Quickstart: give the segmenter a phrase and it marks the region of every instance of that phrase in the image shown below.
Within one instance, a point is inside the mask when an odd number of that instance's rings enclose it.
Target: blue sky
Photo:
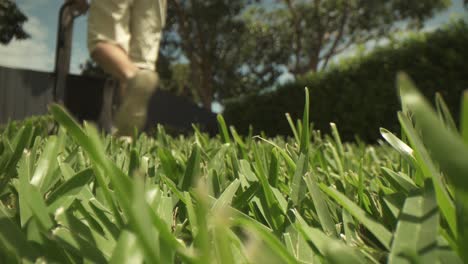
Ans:
[[[53,70],[58,15],[58,11],[62,2],[59,0],[16,0],[18,5],[28,17],[29,19],[25,26],[26,30],[31,34],[32,38],[28,40],[20,41],[14,41],[7,46],[0,46],[0,65],[18,68],[32,69],[49,72]],[[75,25],[72,58],[71,72],[76,73],[80,72],[79,65],[85,61],[89,56],[86,46],[86,24],[87,16],[76,18]],[[462,0],[452,0],[452,4],[451,8],[427,22],[426,28],[436,28],[450,20],[453,17],[467,17],[467,12],[463,9]]]

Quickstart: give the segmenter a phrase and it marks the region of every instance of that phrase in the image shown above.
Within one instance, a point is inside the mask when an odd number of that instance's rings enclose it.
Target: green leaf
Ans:
[[[261,188],[260,184],[257,182],[253,182],[250,186],[235,197],[234,196],[234,200],[232,203],[232,207],[237,208],[242,208],[248,205],[252,198],[257,196],[258,194],[257,193]]]
[[[175,183],[173,182],[168,178],[163,175],[161,178],[161,179],[166,185],[177,197],[179,199],[185,203],[186,202],[184,196],[183,192],[180,191],[177,187]]]
[[[300,139],[295,126],[293,121],[292,121],[291,117],[289,113],[286,113],[285,115],[288,122],[293,133],[295,139],[298,144],[300,145]]]
[[[457,211],[457,229],[459,252],[466,259],[468,259],[468,252],[460,249],[465,247],[468,243],[468,205],[465,204],[468,197],[468,149],[460,135],[449,129],[437,118],[436,114],[429,104],[414,86],[406,75],[400,74],[398,77],[398,82],[402,103],[414,114],[417,125],[421,128],[422,140],[429,150],[433,159],[437,161],[445,175],[455,188],[455,195]]]
[[[329,236],[337,237],[338,235],[336,231],[335,224],[332,218],[330,213],[324,196],[317,184],[317,179],[314,174],[310,173],[305,175],[305,181],[308,189],[311,196],[320,221],[321,226],[325,233]]]
[[[310,125],[309,118],[309,108],[310,110],[309,101],[309,92],[308,88],[305,88],[305,103],[303,117],[302,128],[301,137],[300,152],[305,155],[307,155],[310,143],[310,138],[309,123]]]
[[[109,262],[112,264],[141,263],[143,263],[144,259],[144,256],[139,246],[136,236],[132,233],[124,229],[121,233],[116,246],[114,250],[111,258]]]
[[[128,174],[129,176],[133,176],[133,173],[140,168],[140,158],[136,149],[133,148],[130,152],[130,159],[129,163]]]
[[[458,130],[454,120],[445,102],[442,97],[442,96],[438,91],[435,96],[436,107],[440,120],[442,120],[446,127],[448,129],[454,132],[457,132]]]
[[[31,180],[31,184],[38,187],[42,191],[47,191],[43,189],[48,177],[51,177],[52,170],[56,169],[57,165],[58,165],[57,160],[57,156],[59,151],[61,147],[58,140],[55,136],[51,136],[48,140],[43,152],[39,160],[35,171],[33,176]]]
[[[5,250],[8,252],[1,252],[11,255],[18,261],[21,257],[29,260],[33,262],[38,255],[39,257],[39,252],[30,244],[22,231],[17,224],[12,221],[5,212],[5,209],[2,203],[0,203],[0,248]]]
[[[460,119],[461,119],[460,124],[460,129],[462,137],[466,145],[468,145],[468,91],[466,91],[463,93],[462,100],[461,110]]]
[[[295,258],[277,238],[273,235],[269,229],[255,221],[244,218],[239,217],[235,219],[235,223],[239,225],[247,228],[256,234],[280,257],[286,263],[297,263],[297,260]]]
[[[29,121],[25,126],[20,129],[17,134],[15,140],[17,143],[13,148],[13,152],[9,158],[5,166],[4,170],[0,170],[0,175],[2,176],[0,179],[0,194],[5,187],[12,176],[17,174],[14,171],[16,168],[17,163],[21,157],[25,148],[28,146],[30,138],[33,132],[32,124]],[[7,157],[9,156],[4,156]]]
[[[96,248],[93,254],[97,256],[98,254],[107,260],[111,257],[112,250],[115,246],[115,241],[104,238],[89,222],[89,218],[83,217],[87,219],[83,221],[69,211],[60,210],[56,213],[55,218],[60,227],[66,227],[70,232],[71,237],[72,235],[72,240],[68,240],[72,244],[85,244]],[[55,229],[53,232],[55,233]]]
[[[24,196],[27,204],[29,208],[32,212],[32,216],[36,218],[40,226],[43,230],[41,231],[47,232],[53,227],[53,223],[51,218],[48,212],[46,204],[41,194],[37,188],[30,184],[25,185],[25,191]]]
[[[235,194],[240,186],[240,181],[237,179],[235,179],[224,191],[218,199],[217,199],[212,208],[213,211],[216,211],[230,205],[235,195]]]
[[[117,196],[124,212],[128,214],[130,210],[130,202],[132,194],[130,186],[132,186],[130,179],[107,158],[105,153],[97,131],[95,128],[88,126],[86,128],[88,136],[83,130],[69,114],[60,106],[55,103],[48,108],[54,117],[83,148],[87,153],[96,166],[95,170],[96,178],[103,191],[107,201],[111,207],[115,216],[119,223],[119,226],[123,224],[120,214],[114,203],[109,189],[105,181],[103,174],[105,172],[109,177],[118,195]]]
[[[277,187],[278,183],[279,173],[279,166],[277,150],[275,149],[274,148],[270,156],[270,164],[268,174],[268,178],[269,182],[272,187]]]
[[[418,188],[412,180],[407,176],[401,173],[397,173],[387,168],[383,167],[382,169],[387,179],[393,186],[395,190],[400,191],[404,191],[405,193],[409,193],[418,189]]]
[[[359,221],[379,240],[386,249],[390,249],[391,242],[392,238],[392,234],[381,224],[372,218],[363,210],[359,206],[355,204],[348,198],[344,195],[336,190],[330,187],[325,186],[324,184],[320,184],[320,188],[328,195],[332,198],[340,205]]]
[[[296,169],[296,165],[294,161],[293,160],[284,149],[280,147],[272,141],[260,137],[256,137],[266,142],[275,147],[275,149],[282,155],[285,160],[290,170],[295,171]]]
[[[223,117],[220,113],[219,115],[218,113],[217,118],[219,130],[221,134],[221,136],[223,143],[228,144],[230,144],[231,143],[228,131],[227,126]]]
[[[158,148],[157,153],[161,163],[162,167],[163,170],[167,177],[169,177],[172,181],[176,181],[181,178],[180,177],[180,172],[179,172],[177,163],[173,156],[169,150],[165,148]]]
[[[412,164],[416,166],[417,162],[413,154],[414,151],[405,143],[389,131],[381,127],[380,132],[383,138],[396,150],[408,161]]]
[[[224,224],[225,220],[223,216],[217,216],[216,222],[213,233],[214,239],[214,244],[216,255],[216,262],[221,263],[232,264],[237,263],[232,251],[232,244],[230,240],[229,231],[228,227]]]
[[[30,153],[25,153],[22,160],[19,165],[18,172],[19,180],[19,184],[17,189],[18,193],[19,207],[19,212],[21,227],[24,227],[31,217],[32,216],[32,212],[28,204],[27,200],[25,196],[28,194],[28,190],[30,183],[31,171],[30,173],[29,166],[32,162]]]
[[[92,244],[79,236],[75,235],[66,228],[62,227],[57,227],[59,228],[54,229],[52,233],[55,239],[59,241],[61,247],[72,252],[77,255],[81,257],[94,263],[106,263],[107,261],[100,250],[98,249]]]
[[[88,202],[90,208],[95,215],[97,219],[101,222],[102,226],[108,231],[116,241],[119,236],[119,230],[117,226],[112,222],[106,214],[104,210],[95,205],[97,202],[94,198]],[[84,206],[86,206],[86,203],[84,203]]]
[[[437,201],[442,214],[445,218],[449,226],[452,233],[456,235],[457,229],[455,206],[451,198],[446,189],[445,185],[442,181],[441,176],[430,158],[428,153],[417,133],[407,116],[399,112],[398,116],[401,126],[415,150],[415,156],[421,169],[426,177],[431,177],[433,181],[436,193]]]
[[[310,227],[307,224],[297,211],[298,210],[293,210],[293,212],[296,217],[297,221],[295,224],[295,226],[304,239],[311,242],[322,256],[331,263],[364,263],[365,261],[362,255],[350,247],[349,247],[335,239],[329,237],[322,232],[318,229]]]
[[[234,126],[230,126],[229,128],[233,137],[233,138],[237,144],[241,147],[242,150],[244,150],[248,148],[246,144],[245,144],[240,136],[237,132]]]
[[[330,124],[332,135],[334,139],[340,158],[341,160],[344,156],[344,149],[337,127],[335,123],[330,123]]]
[[[439,223],[439,217],[437,203],[432,183],[430,179],[425,182],[424,192],[414,193],[409,196],[406,200],[403,208],[400,212],[399,219],[393,241],[391,251],[389,257],[389,263],[411,263],[404,257],[410,252],[418,256],[423,263],[435,263],[437,260],[437,242]]]
[[[194,144],[192,148],[192,151],[186,167],[184,175],[179,184],[180,188],[181,191],[185,191],[189,189],[195,182],[196,184],[197,177],[199,176],[200,170],[201,156],[200,158],[200,149],[198,145]]]
[[[134,232],[142,248],[146,261],[153,263],[158,263],[161,256],[166,255],[166,254],[160,251],[159,244],[158,234],[153,226],[150,214],[151,210],[146,201],[144,193],[145,193],[142,180],[137,178],[135,182],[133,191],[134,197],[132,197],[132,205],[129,214],[129,223],[131,228]]]
[[[90,182],[94,175],[92,169],[86,169],[76,174],[56,188],[48,195],[46,200],[49,205],[53,203],[60,197],[61,198],[65,196],[72,196],[78,194],[84,186]]]
[[[305,194],[305,190],[306,186],[304,184],[304,180],[303,178],[307,170],[308,161],[307,154],[305,156],[302,152],[297,163],[296,171],[295,171],[290,187],[290,197],[292,201],[295,206],[299,206]]]

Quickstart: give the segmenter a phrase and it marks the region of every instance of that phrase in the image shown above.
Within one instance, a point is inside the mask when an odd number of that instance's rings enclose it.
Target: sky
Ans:
[[[31,35],[31,39],[19,41],[15,40],[6,46],[0,46],[0,65],[15,68],[30,69],[48,72],[53,71],[55,56],[55,51],[57,28],[58,14],[62,1],[58,0],[15,0],[21,10],[26,14],[29,19],[25,26],[26,31]],[[86,27],[87,17],[83,16],[76,19],[75,23],[73,44],[71,66],[71,73],[80,73],[80,64],[84,63],[89,56],[86,45]],[[454,17],[467,17],[467,13],[463,8],[462,0],[452,0],[452,6],[447,10],[441,13],[426,23],[426,29],[434,29],[444,24]]]

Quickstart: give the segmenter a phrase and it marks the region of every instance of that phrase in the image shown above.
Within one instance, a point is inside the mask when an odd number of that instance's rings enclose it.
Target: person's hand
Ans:
[[[77,14],[82,14],[86,13],[89,7],[88,1],[86,0],[71,0],[72,4],[73,7]]]

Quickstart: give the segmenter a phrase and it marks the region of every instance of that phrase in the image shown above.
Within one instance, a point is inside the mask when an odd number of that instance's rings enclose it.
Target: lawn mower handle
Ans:
[[[75,9],[73,0],[65,0],[64,4],[61,7],[59,13],[57,35],[55,58],[55,66],[53,75],[54,79],[53,96],[55,102],[63,103],[65,93],[66,79],[69,72],[72,46],[73,28],[74,19],[82,14]]]

